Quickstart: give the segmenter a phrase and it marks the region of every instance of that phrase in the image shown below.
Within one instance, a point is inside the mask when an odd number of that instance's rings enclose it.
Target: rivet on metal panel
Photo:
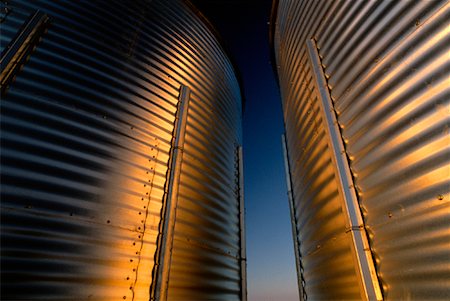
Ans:
[[[1,16],[0,17],[0,23],[3,23],[11,12],[14,10],[6,6],[2,6],[0,9]],[[4,5],[8,5],[7,1],[6,3],[5,1]]]

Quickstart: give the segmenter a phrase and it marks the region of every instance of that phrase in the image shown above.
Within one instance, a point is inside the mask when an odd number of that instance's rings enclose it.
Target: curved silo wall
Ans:
[[[241,124],[242,107],[240,89],[233,67],[209,23],[186,1],[94,1],[86,2],[52,1],[14,1],[2,6],[2,31],[1,168],[2,300],[137,300],[163,299],[172,300],[245,300],[245,243],[243,239],[242,180],[239,166],[243,164],[238,147],[242,144]],[[169,218],[174,222],[170,237],[166,222]],[[169,259],[170,266],[161,266],[163,256]],[[160,286],[164,278],[168,285]]]
[[[288,165],[293,203],[294,238],[297,247],[300,294],[309,300],[377,299],[394,300],[444,300],[450,298],[449,197],[450,175],[448,138],[450,86],[449,34],[448,23],[450,8],[448,1],[275,1],[272,16],[271,33],[274,50],[274,69],[278,76],[284,111]]]

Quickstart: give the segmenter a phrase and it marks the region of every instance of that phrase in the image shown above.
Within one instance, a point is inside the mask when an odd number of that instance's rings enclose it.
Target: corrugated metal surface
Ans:
[[[0,4],[0,22],[1,26],[0,45],[0,53],[2,53],[8,45],[10,41],[14,38],[17,32],[22,26],[30,16],[30,12],[22,10],[12,10],[10,6],[6,4],[3,0]]]
[[[189,10],[177,11],[172,2],[160,1],[161,9],[176,11],[178,24],[182,28],[190,28],[184,33],[192,40],[198,56],[217,68],[205,68],[199,72],[192,72],[190,80],[186,83],[192,90],[189,102],[188,116],[184,146],[174,236],[172,261],[170,271],[168,290],[168,300],[240,300],[241,290],[240,239],[237,147],[241,142],[241,117],[240,90],[231,66],[223,54],[223,50],[211,40],[205,27],[199,22],[187,22],[194,16]],[[225,72],[217,72],[221,67]]]
[[[346,233],[345,220],[341,205],[342,201],[338,191],[338,183],[335,175],[325,130],[322,120],[313,76],[304,41],[307,33],[303,30],[318,26],[319,19],[317,15],[312,18],[304,18],[307,14],[317,10],[317,6],[328,4],[324,2],[314,1],[309,2],[279,1],[278,18],[274,43],[277,57],[278,72],[283,103],[287,144],[292,180],[292,191],[295,205],[294,209],[303,270],[304,300],[339,300],[352,299],[356,300],[360,298],[358,283],[351,252],[351,237]],[[301,14],[301,22],[297,24]]]
[[[347,148],[360,196],[360,203],[364,213],[368,230],[372,238],[373,251],[379,262],[379,274],[384,286],[386,299],[392,300],[405,299],[423,300],[428,299],[450,299],[450,194],[449,137],[448,133],[450,89],[450,33],[449,29],[450,4],[437,1],[410,2],[402,11],[402,20],[395,25],[395,31],[389,28],[383,35],[389,43],[368,38],[358,40],[361,49],[370,44],[370,51],[366,52],[365,63],[354,66],[354,75],[348,74],[337,84],[331,64],[325,71],[330,77],[331,91],[334,95],[343,137],[347,143]],[[387,25],[396,20],[385,17],[384,21]],[[344,59],[341,65],[349,65]],[[357,35],[355,30],[349,35]],[[342,96],[340,91],[347,91]]]
[[[239,199],[237,146],[240,140],[240,125],[241,107],[233,103],[239,92],[236,82],[230,82],[230,75],[226,74],[223,78],[214,77],[214,81],[210,81],[210,85],[192,92],[190,101],[179,191],[179,196],[174,238],[174,247],[169,282],[168,300],[240,300],[240,290],[241,284]],[[232,89],[217,91],[226,81]],[[222,98],[221,103],[212,95],[217,95]]]
[[[300,96],[296,98],[290,95],[287,99],[288,103],[285,108],[286,133],[292,180],[292,189],[295,207],[294,208],[301,257],[303,269],[304,287],[304,293],[308,300],[351,299],[359,299],[358,283],[351,254],[351,237],[346,234],[345,220],[341,205],[342,201],[338,191],[338,183],[335,175],[325,131],[321,116],[311,69],[307,61],[308,57],[304,56],[303,61],[305,67],[293,79],[297,84],[290,85],[290,89],[282,92]],[[291,111],[286,111],[287,106]]]
[[[385,300],[420,300],[435,299],[442,300],[450,298],[450,218],[449,197],[450,179],[448,127],[450,90],[449,29],[450,4],[446,1],[278,1],[277,23],[273,24],[275,55],[285,111],[286,129],[290,154],[302,153],[301,141],[305,141],[307,131],[313,132],[312,124],[308,125],[308,119],[292,116],[299,110],[305,110],[309,99],[315,103],[314,97],[305,97],[311,93],[307,76],[309,68],[305,53],[305,41],[312,38],[316,39],[331,96],[334,104],[358,194],[359,203],[363,214]],[[311,187],[315,183],[293,173],[293,182],[299,181]],[[305,148],[316,152],[323,151],[309,141]],[[320,234],[322,225],[318,220],[314,227]],[[300,159],[307,162],[315,157],[309,155]],[[343,299],[332,292],[329,299]],[[306,173],[314,171],[313,166],[306,166]],[[295,124],[302,124],[305,130],[296,129]],[[310,280],[305,272],[306,288]],[[314,207],[314,201],[309,201],[309,207]],[[310,230],[300,227],[300,233]],[[291,164],[297,163],[291,158]]]
[[[332,100],[329,91],[327,81],[323,72],[321,61],[314,40],[309,40],[307,43],[309,61],[312,67],[314,76],[315,88],[318,92],[318,100],[321,112],[321,116],[327,136],[327,141],[331,151],[333,164],[338,182],[338,189],[344,203],[341,204],[346,221],[346,232],[352,237],[352,253],[354,260],[361,293],[362,300],[383,300],[373,258],[362,216],[353,179],[339,125]]]
[[[0,84],[1,86],[1,96],[4,96],[9,85],[14,79],[14,77],[26,61],[37,45],[41,37],[46,31],[49,21],[49,17],[38,10],[30,15],[23,23],[19,30],[17,30],[18,34],[11,39],[7,46],[2,49],[0,62],[1,68],[1,72],[0,76],[1,80]],[[5,7],[8,13],[8,7]]]
[[[11,12],[2,23],[2,47],[16,34],[21,20],[8,18],[16,13],[25,18],[39,9],[52,19],[49,29],[1,101],[1,144],[2,300],[148,300],[168,164],[180,85],[186,85],[192,90],[183,162],[169,295],[170,300],[206,299],[212,296],[217,299],[240,300],[239,199],[235,193],[237,185],[236,147],[241,143],[241,100],[239,87],[232,66],[210,28],[183,1],[95,1],[91,2],[16,1],[8,5]],[[3,32],[14,32],[6,37]]]

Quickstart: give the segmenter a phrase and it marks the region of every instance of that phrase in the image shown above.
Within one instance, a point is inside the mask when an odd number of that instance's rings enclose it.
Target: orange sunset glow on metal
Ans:
[[[244,162],[243,115],[245,103],[239,68],[220,33],[197,6],[202,0],[70,1],[0,1],[1,73],[1,300],[190,301],[213,300],[234,301],[260,301],[248,293],[256,276],[247,273],[247,244],[244,197]],[[272,65],[280,93],[284,124],[282,142],[287,185],[287,201],[289,206],[294,259],[300,300],[450,300],[449,116],[450,84],[450,2],[442,1],[273,0],[268,31]],[[262,77],[255,69],[251,76],[258,82]],[[278,275],[258,275],[275,281]],[[258,105],[265,106],[265,99],[259,99]],[[277,159],[267,155],[266,162]]]

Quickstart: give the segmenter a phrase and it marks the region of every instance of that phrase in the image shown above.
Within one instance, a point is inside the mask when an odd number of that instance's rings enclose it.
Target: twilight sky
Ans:
[[[296,280],[295,263],[288,203],[287,198],[281,140],[281,134],[284,133],[280,97],[270,62],[270,55],[268,37],[271,0],[250,1],[240,0],[197,0],[193,2],[219,31],[240,71],[243,80],[246,103],[244,114],[244,173],[245,187],[248,276],[248,301],[299,301]]]

